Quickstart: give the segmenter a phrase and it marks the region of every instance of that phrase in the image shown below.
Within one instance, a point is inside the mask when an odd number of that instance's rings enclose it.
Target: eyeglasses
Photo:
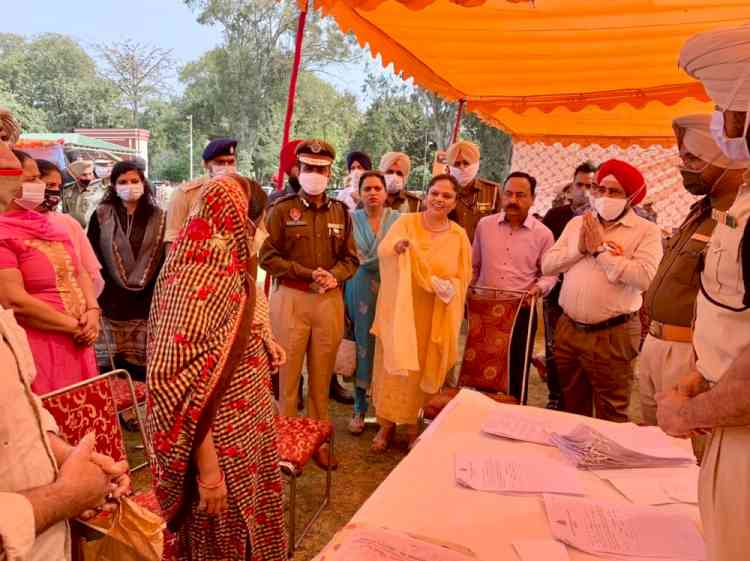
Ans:
[[[579,188],[584,188],[589,189],[595,184],[591,183],[588,183],[577,181],[575,182],[575,186]]]
[[[594,184],[591,188],[592,193],[599,197],[603,197],[608,196],[612,198],[625,198],[628,196],[623,189],[619,187],[608,187],[600,185]]]

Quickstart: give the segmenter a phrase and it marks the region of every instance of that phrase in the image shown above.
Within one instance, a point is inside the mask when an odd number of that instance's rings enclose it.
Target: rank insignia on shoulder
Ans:
[[[712,213],[712,219],[721,224],[733,229],[737,227],[737,222],[736,218],[732,215],[726,212],[721,211],[713,208]]]

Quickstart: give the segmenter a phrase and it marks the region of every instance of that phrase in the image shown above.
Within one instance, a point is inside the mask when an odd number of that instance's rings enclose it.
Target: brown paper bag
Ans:
[[[164,544],[163,532],[165,524],[161,517],[142,507],[130,499],[122,497],[118,510],[110,517],[98,517],[86,524],[99,530],[104,536],[94,541],[89,541],[83,544],[83,561],[161,561]]]

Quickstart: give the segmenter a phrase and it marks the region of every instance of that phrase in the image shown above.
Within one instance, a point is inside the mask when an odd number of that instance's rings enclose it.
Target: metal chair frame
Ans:
[[[288,541],[288,556],[290,559],[305,537],[312,526],[320,516],[325,508],[330,504],[331,491],[332,485],[332,470],[330,463],[326,471],[326,486],[324,496],[317,509],[311,516],[305,524],[299,536],[296,536],[296,507],[297,479],[302,476],[304,470],[298,470],[291,462],[281,461],[280,466],[282,473],[286,478],[289,484],[289,488]],[[332,456],[334,452],[334,437],[335,431],[332,430],[331,434],[326,440],[329,446],[330,454]]]

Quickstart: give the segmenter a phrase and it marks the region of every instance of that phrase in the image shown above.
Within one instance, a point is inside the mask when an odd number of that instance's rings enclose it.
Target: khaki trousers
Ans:
[[[588,332],[578,330],[566,314],[558,322],[555,334],[554,354],[563,401],[563,410],[569,412],[617,422],[628,422],[628,408],[633,380],[632,360],[637,357],[640,345],[641,327],[639,318],[635,316],[625,323],[611,328]]]
[[[286,416],[296,416],[298,391],[303,363],[307,356],[308,386],[307,415],[316,419],[329,419],[328,404],[330,383],[337,353],[344,331],[344,303],[340,287],[320,295],[279,285],[272,293],[270,304],[271,321],[274,334],[287,353],[287,363],[279,369],[280,396],[280,414]]]
[[[707,561],[741,561],[750,560],[750,426],[718,428],[711,435],[701,468],[699,483],[699,503],[707,549]]]
[[[693,369],[695,364],[692,343],[665,341],[657,338],[649,334],[646,338],[639,357],[639,390],[642,413],[644,422],[649,425],[657,425],[655,393],[671,389],[676,385],[680,378]]]

